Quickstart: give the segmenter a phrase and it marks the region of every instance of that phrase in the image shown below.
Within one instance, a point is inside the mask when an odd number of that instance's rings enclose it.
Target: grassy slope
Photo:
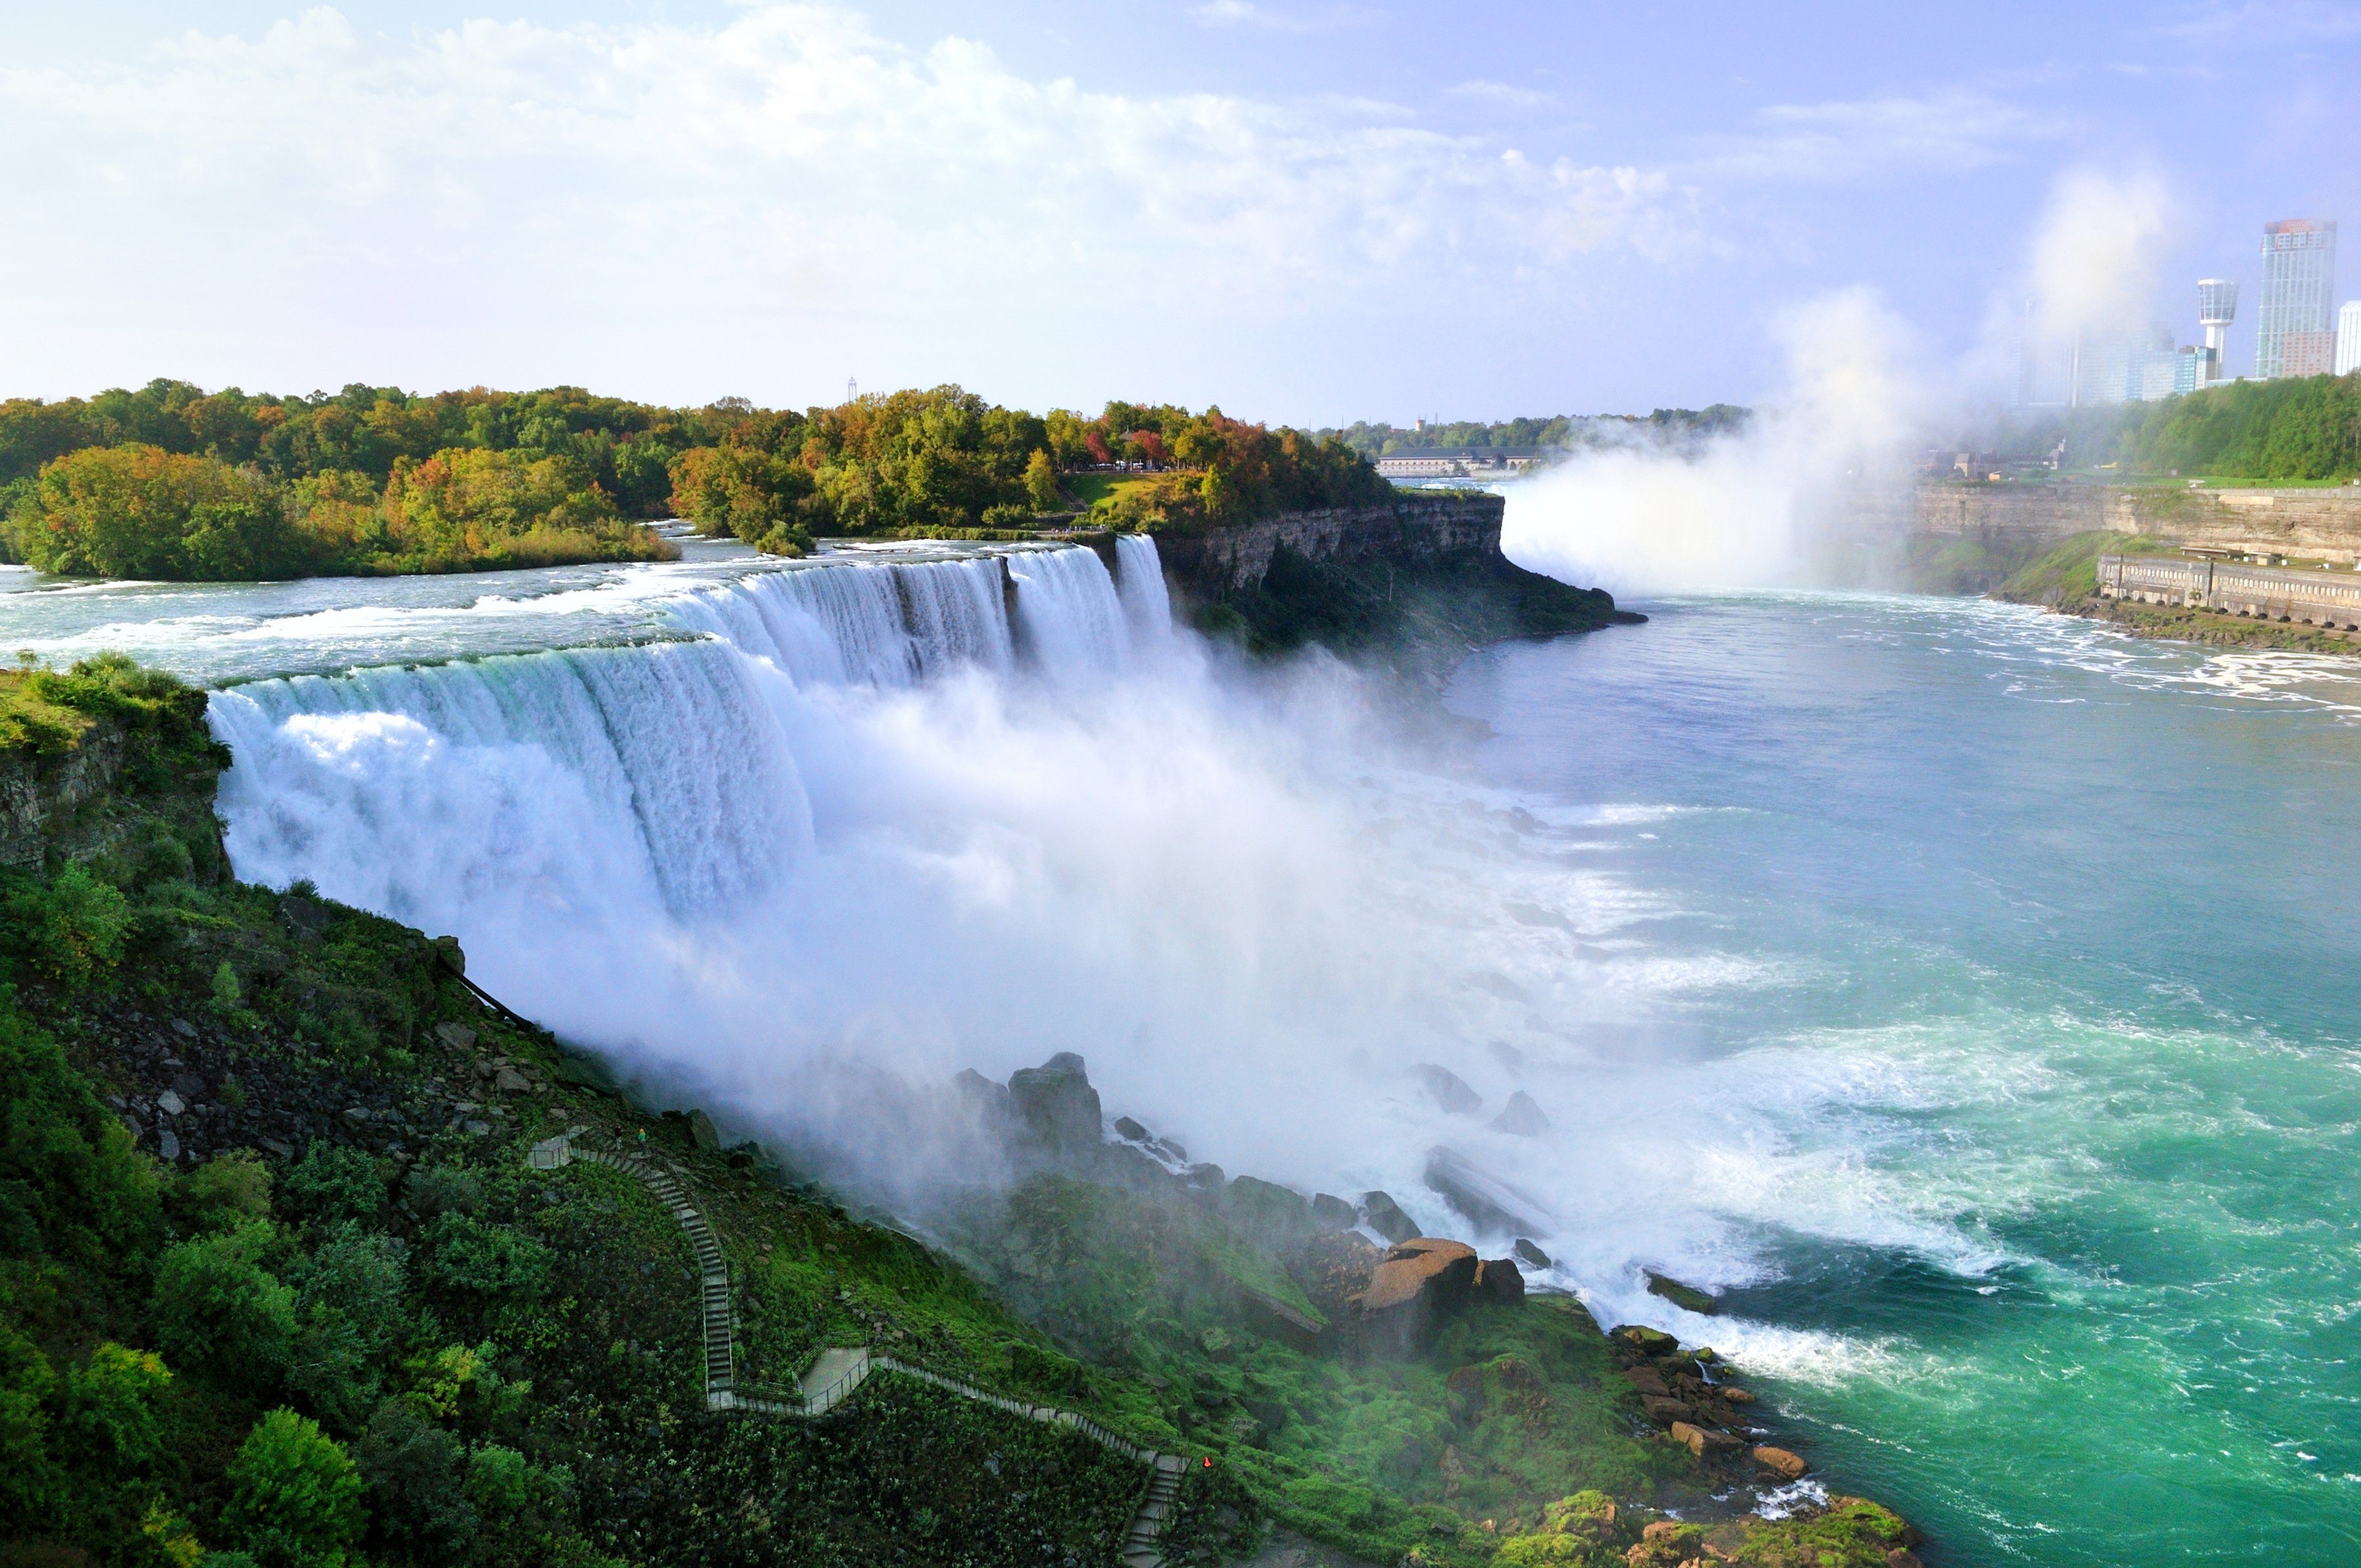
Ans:
[[[531,1139],[581,1123],[630,1137],[643,1120],[621,1101],[582,1085],[551,1040],[503,1026],[455,982],[434,944],[399,925],[318,900],[226,882],[216,843],[166,855],[136,832],[89,865],[0,873],[0,959],[13,985],[0,999],[0,1563],[134,1562],[255,1542],[235,1514],[231,1459],[265,1410],[291,1405],[358,1458],[372,1486],[366,1549],[372,1561],[860,1563],[1101,1561],[1137,1504],[1140,1469],[1075,1436],[885,1378],[818,1426],[718,1419],[704,1412],[693,1261],[679,1230],[640,1184],[592,1165],[535,1174],[521,1159]],[[649,1136],[687,1167],[732,1255],[754,1375],[789,1380],[822,1345],[885,1341],[900,1354],[1036,1400],[1089,1402],[1094,1382],[957,1270],[902,1236],[857,1223],[825,1198],[695,1146],[682,1119],[653,1118]],[[165,704],[115,810],[172,835],[210,795],[220,756],[184,705]],[[147,1440],[93,1456],[76,1392],[112,1343],[162,1354],[169,1382],[134,1402]],[[530,1502],[485,1497],[457,1548],[403,1529],[434,1497],[458,1496],[493,1449],[522,1456]],[[236,1252],[238,1287],[192,1328],[167,1282],[194,1255]],[[389,1458],[390,1437],[422,1424],[449,1442],[438,1460]],[[535,1086],[502,1095],[478,1068],[499,1057]],[[189,1157],[174,1165],[154,1157],[168,1124]],[[194,1108],[167,1119],[156,1102],[168,1087]]]
[[[1276,1249],[1207,1208],[1113,1183],[1045,1179],[970,1213],[961,1244],[1007,1290],[739,1153],[697,1148],[686,1119],[636,1112],[544,1036],[503,1025],[455,981],[450,947],[366,913],[228,881],[208,808],[221,759],[186,692],[121,666],[0,693],[38,719],[77,714],[128,733],[123,786],[104,805],[88,860],[0,872],[0,1563],[192,1563],[199,1549],[254,1548],[261,1563],[327,1561],[277,1550],[233,1467],[267,1410],[300,1410],[357,1462],[372,1563],[1021,1563],[1105,1561],[1141,1485],[1137,1468],[1075,1437],[885,1377],[821,1424],[719,1419],[702,1409],[693,1260],[677,1228],[640,1184],[595,1165],[530,1172],[523,1146],[568,1125],[651,1141],[685,1166],[732,1260],[749,1376],[788,1381],[826,1344],[871,1343],[1031,1400],[1082,1409],[1144,1441],[1216,1462],[1191,1469],[1177,1555],[1210,1563],[1252,1544],[1264,1512],[1387,1563],[1621,1562],[1650,1516],[1633,1504],[1696,1497],[1708,1481],[1686,1453],[1639,1423],[1606,1341],[1571,1302],[1536,1300],[1451,1322],[1430,1356],[1401,1366],[1367,1366],[1265,1338],[1238,1311],[1237,1284],[1332,1314]],[[1719,1527],[1751,1559],[1877,1565],[1902,1527],[1885,1515]],[[161,1354],[148,1385],[105,1394],[111,1344]],[[1624,1506],[1611,1527],[1545,1507],[1583,1488],[1607,1487]],[[1463,1396],[1470,1376],[1487,1391],[1477,1417]],[[169,1126],[185,1157],[156,1157]],[[495,1061],[526,1080],[503,1092]],[[164,1115],[167,1087],[192,1108]]]
[[[1378,1563],[1621,1563],[1659,1506],[1711,1515],[1723,1481],[1649,1425],[1613,1345],[1576,1301],[1561,1297],[1473,1305],[1448,1318],[1424,1353],[1401,1364],[1366,1360],[1332,1345],[1308,1350],[1257,1329],[1257,1318],[1239,1310],[1237,1286],[1283,1295],[1301,1310],[1341,1323],[1345,1312],[1324,1277],[1345,1243],[1272,1234],[1213,1196],[1145,1183],[1049,1175],[983,1200],[953,1228],[954,1245],[1027,1316],[1051,1328],[1076,1354],[1139,1374],[1107,1388],[1130,1427],[1209,1457],[1240,1497],[1292,1529]],[[1725,1519],[1719,1543],[1761,1562],[1821,1562],[1880,1568],[1907,1532],[1894,1516],[1866,1505],[1857,1519],[1773,1523]],[[1550,1526],[1551,1505],[1587,1490],[1617,1499],[1617,1525],[1584,1540]],[[1222,1540],[1202,1519],[1189,1527],[1216,1561]]]
[[[2110,532],[2095,532],[2074,536],[2015,573],[1993,592],[1999,598],[2113,622],[2136,634],[2227,645],[2302,652],[2356,652],[2361,648],[2351,636],[2315,627],[2279,624],[2201,609],[2127,603],[2098,596],[2095,562],[2102,554],[2175,554],[2176,547],[2158,541]]]

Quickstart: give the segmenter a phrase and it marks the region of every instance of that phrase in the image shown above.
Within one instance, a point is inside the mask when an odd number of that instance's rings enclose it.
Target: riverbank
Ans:
[[[2361,653],[2361,634],[2340,629],[2240,615],[2191,605],[2147,603],[2101,593],[2099,560],[2108,554],[2180,559],[2180,551],[2166,542],[2097,529],[2072,536],[2012,573],[1992,594],[1995,598],[2108,623],[2134,635],[2225,646],[2307,652]]]

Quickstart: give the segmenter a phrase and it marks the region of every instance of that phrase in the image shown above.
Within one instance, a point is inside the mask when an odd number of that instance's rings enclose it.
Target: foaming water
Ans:
[[[1646,1014],[1660,1044],[1653,1158],[1684,1173],[1668,1223],[1628,1247],[1642,1261],[1723,1293],[1723,1313],[1697,1318],[1653,1300],[1605,1257],[1581,1264],[1604,1314],[1642,1316],[1766,1369],[1834,1487],[1873,1490],[1932,1530],[1951,1562],[2341,1561],[2361,1540],[2360,1255],[2352,1245],[2361,1154],[2361,896],[2341,871],[2361,849],[2359,669],[2334,660],[2202,652],[1996,604],[1790,595],[1668,601],[1644,636],[1492,650],[1464,670],[1453,701],[1494,726],[1486,770],[1671,911],[1626,931],[1660,958],[1747,953],[1761,971],[1664,998]]]

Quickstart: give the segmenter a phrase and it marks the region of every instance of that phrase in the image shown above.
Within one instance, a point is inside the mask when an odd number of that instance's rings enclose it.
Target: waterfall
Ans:
[[[1053,679],[1069,684],[1098,677],[1127,666],[1133,644],[1124,609],[1106,568],[1093,550],[1071,548],[1018,553],[1006,558],[1009,572],[1016,586],[1018,620],[1035,662]]]
[[[1003,672],[1012,664],[1012,648],[996,557],[926,563],[829,564],[755,574],[683,600],[673,612],[682,627],[720,637],[744,652],[769,659],[801,684],[906,686],[966,663]]]
[[[811,810],[791,746],[776,675],[722,644],[701,641],[511,655],[433,666],[254,682],[214,695],[208,717],[236,759],[219,792],[229,850],[241,876],[279,885],[307,877],[331,896],[435,930],[482,928],[486,909],[502,911],[502,925],[537,909],[561,919],[640,920],[739,905],[778,884],[812,841]]]
[[[1171,624],[1170,599],[1155,540],[1147,534],[1117,534],[1118,591],[1137,640],[1143,646],[1154,645],[1170,637]]]

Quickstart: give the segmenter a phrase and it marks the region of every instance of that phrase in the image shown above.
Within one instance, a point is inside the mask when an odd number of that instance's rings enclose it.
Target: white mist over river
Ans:
[[[678,565],[247,588],[40,588],[0,594],[8,642],[56,657],[115,645],[216,684],[215,729],[236,751],[222,799],[240,873],[322,890],[463,938],[473,974],[506,1000],[741,1131],[776,1139],[892,1202],[971,1169],[917,1089],[1081,1051],[1108,1102],[1229,1168],[1339,1192],[1383,1186],[1435,1231],[1474,1233],[1420,1178],[1438,1145],[1486,1172],[1605,1321],[1651,1321],[1751,1360],[1833,1484],[1893,1500],[1962,1562],[2336,1561],[2361,1544],[2361,685],[2340,662],[2139,644],[2093,626],[1978,602],[1793,593],[1660,600],[1648,625],[1474,655],[1446,698],[1492,738],[1411,746],[1348,671],[1321,660],[1257,673],[1169,628],[1142,541],[1113,570],[1084,551],[1012,559],[1013,617],[995,557],[906,551],[783,569],[705,545]],[[1724,1316],[1689,1317],[1641,1289],[1647,1266],[1727,1293]],[[1445,1064],[1485,1098],[1477,1117],[1446,1115],[1407,1070]],[[1519,1088],[1554,1123],[1532,1140],[1486,1124]]]

